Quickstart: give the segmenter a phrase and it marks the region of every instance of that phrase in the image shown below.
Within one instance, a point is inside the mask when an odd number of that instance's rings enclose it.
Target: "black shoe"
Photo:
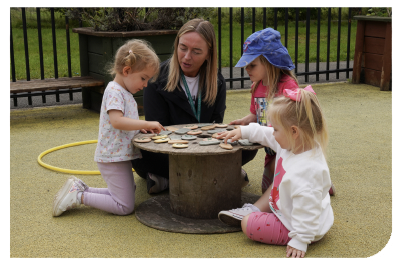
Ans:
[[[163,191],[167,189],[168,189],[168,179],[151,173],[148,173],[147,176],[147,191],[149,194],[162,192]]]
[[[242,188],[246,187],[249,183],[249,181],[247,173],[242,169],[241,170],[242,185],[241,188]]]

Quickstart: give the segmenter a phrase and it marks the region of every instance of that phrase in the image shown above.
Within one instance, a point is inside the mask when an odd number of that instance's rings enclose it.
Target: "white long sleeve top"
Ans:
[[[324,156],[320,148],[303,152],[299,154],[294,154],[290,151],[281,148],[274,138],[273,133],[274,129],[271,127],[261,126],[257,123],[253,123],[248,126],[240,126],[242,138],[272,148],[276,153],[276,166],[273,185],[270,196],[269,201],[270,208],[289,231],[290,240],[288,245],[299,250],[307,252],[307,245],[314,241],[320,240],[332,226],[334,221],[333,211],[330,202],[329,190],[331,186],[329,169]]]

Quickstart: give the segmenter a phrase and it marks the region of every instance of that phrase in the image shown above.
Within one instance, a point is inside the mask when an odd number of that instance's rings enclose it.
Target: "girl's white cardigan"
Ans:
[[[330,202],[329,190],[331,186],[329,170],[324,156],[320,148],[313,149],[296,155],[287,150],[282,149],[273,136],[273,128],[253,123],[248,126],[241,126],[242,138],[271,148],[277,153],[275,166],[276,168],[275,174],[281,171],[282,177],[279,186],[279,197],[274,206],[269,205],[273,211],[290,232],[289,236],[291,240],[288,245],[302,251],[306,252],[308,243],[320,240],[331,227],[333,225],[334,217]],[[278,161],[281,165],[278,168]]]

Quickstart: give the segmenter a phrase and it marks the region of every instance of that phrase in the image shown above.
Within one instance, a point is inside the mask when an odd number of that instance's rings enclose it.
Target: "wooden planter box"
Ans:
[[[357,28],[355,52],[352,81],[354,83],[364,83],[379,87],[383,91],[391,90],[392,55],[392,33],[391,18],[368,16],[354,16],[354,19],[358,20]]]
[[[119,32],[105,32],[95,31],[89,27],[75,28],[72,31],[79,34],[80,65],[81,71],[81,76],[91,76],[105,81],[105,86],[114,79],[106,70],[107,63],[113,62],[114,57],[117,49],[129,39],[142,39],[150,42],[162,62],[172,56],[174,41],[178,31],[176,30],[163,30],[141,31]],[[101,107],[103,93],[105,88],[93,89],[83,89],[82,94],[83,104],[83,108],[91,109],[99,112]],[[143,90],[133,95],[139,107],[139,114],[144,114],[143,109]]]

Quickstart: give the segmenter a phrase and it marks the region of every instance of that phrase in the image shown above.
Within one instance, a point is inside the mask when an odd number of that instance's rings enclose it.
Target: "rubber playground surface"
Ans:
[[[82,108],[80,104],[52,107],[14,110],[10,112],[10,258],[285,258],[285,247],[268,245],[249,240],[242,232],[219,234],[186,234],[165,232],[145,226],[137,220],[134,213],[127,216],[118,216],[93,208],[84,206],[66,212],[59,217],[51,217],[53,198],[69,175],[42,167],[37,161],[38,155],[51,148],[75,142],[97,140],[98,132],[99,114]],[[333,183],[337,192],[331,199],[335,218],[334,225],[322,240],[309,246],[305,258],[365,258],[375,255],[387,245],[392,233],[392,92],[381,92],[378,88],[362,84],[336,83],[313,85],[321,104],[328,122],[330,141],[327,158]],[[93,159],[96,143],[65,148],[45,155],[41,161],[54,166],[68,169],[98,171],[97,166]],[[243,117],[249,113],[250,95],[248,90],[228,91],[224,123]],[[244,166],[251,183],[242,191],[259,194],[264,160],[264,150],[260,149],[254,160]],[[154,196],[146,193],[146,182],[135,173],[135,181],[137,185],[135,210],[142,202]],[[75,175],[92,187],[107,187],[101,175]]]

